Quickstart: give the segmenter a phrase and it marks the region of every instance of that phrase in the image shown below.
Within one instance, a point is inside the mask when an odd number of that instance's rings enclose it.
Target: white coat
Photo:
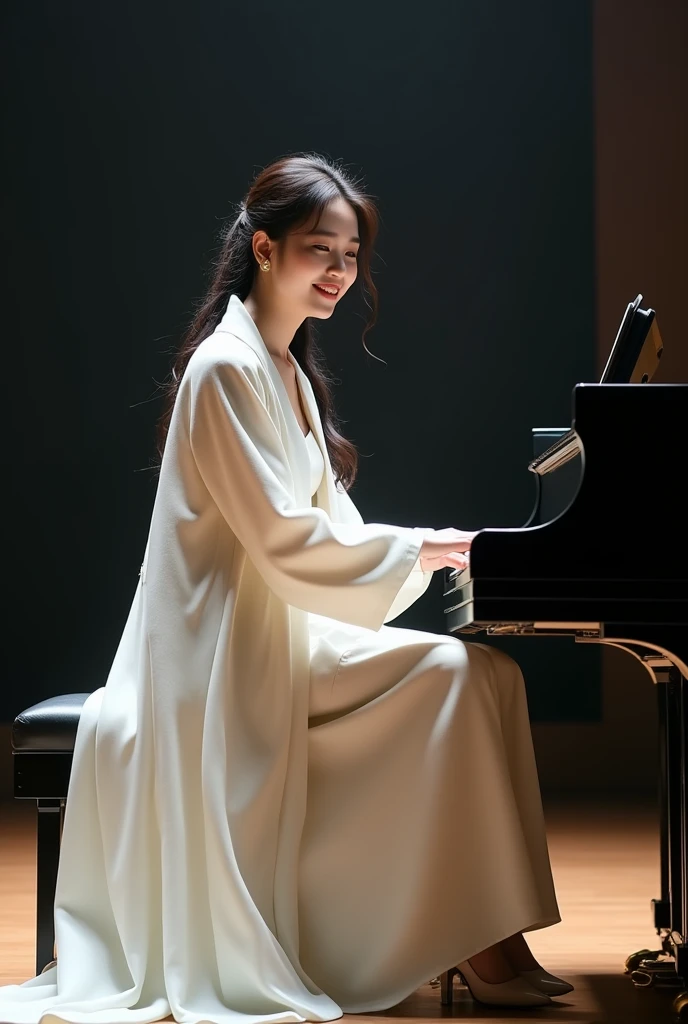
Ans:
[[[425,592],[433,574],[420,571],[419,555],[425,529],[365,523],[342,485],[336,487],[311,384],[292,356],[305,409],[326,465],[320,486],[311,497],[309,451],[280,375],[243,303],[233,295],[221,323],[193,354],[182,378],[170,425],[140,578],[106,685],[89,695],[79,723],[65,816],[55,907],[57,966],[21,985],[0,987],[0,1020],[14,1024],[143,1024],[172,1015],[177,1021],[225,1024],[332,1020],[347,1012],[388,1008],[446,968],[509,934],[558,922],[522,678],[516,664],[495,650],[451,637],[385,625]]]

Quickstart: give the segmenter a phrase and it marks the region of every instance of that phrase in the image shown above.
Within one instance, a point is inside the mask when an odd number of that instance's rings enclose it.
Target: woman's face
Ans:
[[[337,304],[357,278],[357,255],[359,247],[357,216],[352,206],[340,196],[326,205],[316,229],[315,216],[304,226],[288,234],[279,242],[275,243],[271,259],[271,284],[280,301],[286,303],[298,316],[328,318]]]

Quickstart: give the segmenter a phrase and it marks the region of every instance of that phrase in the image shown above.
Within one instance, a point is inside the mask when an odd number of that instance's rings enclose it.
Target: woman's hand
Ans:
[[[467,568],[469,563],[468,554],[473,539],[478,531],[470,532],[449,528],[438,530],[432,530],[424,541],[420,551],[420,563],[422,571],[432,571],[445,567],[461,569]]]

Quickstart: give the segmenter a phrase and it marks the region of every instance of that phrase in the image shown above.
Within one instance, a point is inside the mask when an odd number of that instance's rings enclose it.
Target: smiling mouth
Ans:
[[[329,291],[324,287],[317,284],[313,284],[313,287],[321,294],[329,299],[334,300],[338,297],[339,289],[333,291]]]

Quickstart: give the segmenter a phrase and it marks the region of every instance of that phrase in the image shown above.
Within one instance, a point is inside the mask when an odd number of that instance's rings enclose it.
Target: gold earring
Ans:
[[[260,269],[263,271],[269,271],[271,266],[269,258],[267,258],[260,263]]]

